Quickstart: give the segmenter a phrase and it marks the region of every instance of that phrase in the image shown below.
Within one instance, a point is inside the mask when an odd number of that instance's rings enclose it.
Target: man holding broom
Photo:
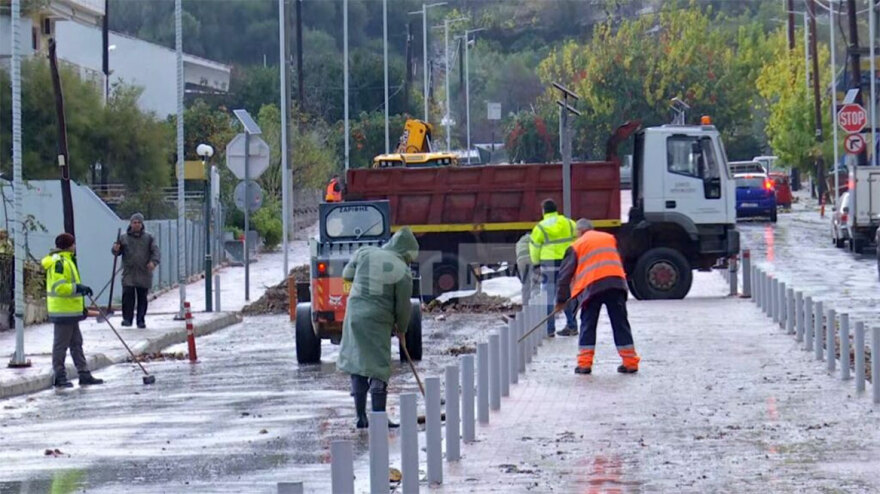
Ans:
[[[343,279],[352,283],[343,324],[343,334],[336,368],[351,375],[351,393],[354,399],[357,416],[356,428],[360,429],[368,427],[366,408],[367,391],[371,394],[372,411],[386,411],[387,386],[391,373],[391,336],[394,331],[402,342],[411,316],[411,298],[413,281],[409,265],[418,257],[418,242],[408,227],[404,227],[392,236],[384,247],[361,247],[343,270]],[[389,422],[389,426],[396,427],[394,423]]]

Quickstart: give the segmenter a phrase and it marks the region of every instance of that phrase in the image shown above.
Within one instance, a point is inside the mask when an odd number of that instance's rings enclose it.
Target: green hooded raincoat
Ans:
[[[392,236],[389,242],[381,248],[373,247],[364,247],[358,250],[343,271],[343,279],[352,282],[343,325],[343,334],[337,364],[338,370],[388,382],[391,374],[391,339],[395,324],[398,332],[406,332],[411,314],[412,277],[409,265],[418,255],[418,242],[408,227],[404,227]]]

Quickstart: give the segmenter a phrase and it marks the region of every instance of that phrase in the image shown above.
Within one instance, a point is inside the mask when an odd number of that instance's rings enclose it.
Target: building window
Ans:
[[[35,52],[40,50],[40,36],[37,27],[32,27],[32,48]]]

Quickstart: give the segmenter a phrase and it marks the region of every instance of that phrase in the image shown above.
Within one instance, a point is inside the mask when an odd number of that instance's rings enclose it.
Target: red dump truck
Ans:
[[[727,158],[717,130],[711,125],[667,125],[639,130],[639,122],[625,123],[608,139],[605,161],[573,163],[571,167],[571,189],[572,219],[588,218],[600,229],[616,233],[632,293],[639,299],[683,298],[690,290],[693,269],[709,270],[718,260],[738,253],[739,237],[735,225],[735,186],[727,169]],[[468,288],[473,284],[481,266],[514,265],[514,243],[541,219],[541,201],[551,197],[562,207],[562,164],[513,164],[465,167],[354,169],[347,172],[345,201],[388,199],[391,209],[392,227],[410,226],[419,239],[421,251],[419,262],[423,297],[430,298],[446,291]],[[619,144],[634,137],[632,205],[628,224],[621,221],[620,159],[617,154]]]

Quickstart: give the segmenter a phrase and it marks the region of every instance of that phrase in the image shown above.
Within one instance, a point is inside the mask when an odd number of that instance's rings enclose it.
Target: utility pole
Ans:
[[[74,215],[71,192],[69,158],[63,93],[58,69],[56,51],[56,43],[54,39],[49,40],[49,51],[50,67],[55,99],[56,113],[58,121],[58,153],[57,158],[61,173],[61,186],[64,226],[65,232],[75,235]]]
[[[809,13],[805,10],[803,14],[804,34],[804,49],[805,71],[805,86],[807,97],[809,100],[810,86],[810,73],[811,75],[809,48],[809,35],[810,31],[809,24]]]
[[[834,202],[835,208],[839,203],[839,175],[837,172],[837,164],[839,160],[838,137],[838,125],[834,125],[838,111],[836,89],[836,43],[835,22],[836,6],[832,1],[829,5],[829,31],[830,43],[831,75],[830,92],[832,109],[831,113],[832,117],[832,121],[831,125],[833,133],[833,156],[834,164],[832,168],[834,176]]]
[[[343,0],[343,20],[344,68],[344,153],[344,165],[346,172],[349,168],[350,164],[350,133],[349,110],[349,60],[348,51],[349,47],[348,38],[348,0]]]
[[[812,84],[814,101],[816,136],[817,147],[820,148],[823,141],[821,101],[820,97],[818,59],[817,52],[817,35],[815,17],[816,17],[814,0],[807,0],[807,5],[809,13],[810,55],[812,59]],[[815,175],[817,183],[817,193],[821,204],[824,200],[824,194],[825,190],[824,179],[824,161],[821,152],[816,152],[815,161]]]
[[[177,111],[176,131],[177,167],[177,229],[178,282],[179,286],[179,312],[175,319],[183,320],[185,316],[184,304],[186,300],[186,253],[187,249],[186,238],[185,197],[184,138],[184,74],[182,30],[182,0],[175,0],[175,40],[177,89],[176,93]]]
[[[878,166],[877,154],[878,150],[877,135],[876,129],[877,127],[876,112],[877,108],[876,89],[876,63],[875,59],[876,43],[876,9],[871,0],[869,10],[869,30],[870,46],[869,50],[870,64],[870,105],[872,145],[873,147],[871,165]]]
[[[788,26],[788,40],[789,50],[794,50],[795,46],[795,29],[794,4],[793,6],[794,0],[787,0]]]
[[[468,20],[464,17],[452,19],[444,19],[444,53],[445,57],[444,68],[445,97],[446,101],[445,108],[445,114],[443,119],[443,123],[446,129],[446,151],[449,152],[451,148],[451,130],[450,77],[449,38],[449,27],[450,23]]]
[[[296,27],[297,65],[297,76],[298,102],[301,110],[305,110],[304,87],[303,49],[302,38],[303,27],[302,16],[302,0],[295,0],[297,29]],[[286,58],[289,66],[289,39],[285,46],[285,50],[287,50]]]
[[[410,93],[413,78],[412,67],[412,21],[407,24],[405,52],[406,68],[405,72],[404,95],[403,93],[404,101],[404,112],[409,113]]]
[[[849,32],[851,42],[850,51],[850,58],[853,78],[851,88],[860,89],[855,100],[857,104],[863,105],[863,100],[861,88],[862,81],[860,64],[861,60],[860,49],[858,37],[858,23],[856,5],[855,0],[847,0]],[[867,162],[866,148],[857,155],[858,166],[865,166]],[[873,4],[874,0],[869,0],[869,4]],[[836,162],[834,168],[836,169]]]
[[[383,0],[383,59],[384,81],[384,109],[385,153],[390,153],[390,138],[389,115],[389,79],[388,56],[388,19],[387,4],[388,0]]]
[[[422,52],[423,70],[423,90],[424,122],[430,123],[429,114],[429,86],[430,80],[428,64],[428,20],[427,15],[429,7],[430,8],[446,5],[446,2],[440,2],[436,3],[428,4],[423,3],[421,11],[408,12],[411,15],[422,15],[423,39],[423,48]]]
[[[573,102],[578,100],[580,96],[558,83],[554,82],[553,87],[561,92],[562,99],[555,101],[560,108],[560,152],[562,160],[563,211],[565,216],[570,218],[572,214],[571,207],[571,140],[570,131],[568,123],[568,114],[573,113],[578,116],[582,114],[568,103]]]
[[[281,145],[282,203],[282,240],[283,262],[283,279],[287,279],[289,275],[289,264],[288,249],[290,216],[289,189],[290,174],[289,169],[289,137],[290,86],[288,82],[289,54],[289,25],[286,4],[287,0],[278,0],[279,18],[279,54],[280,58],[279,71],[280,80],[281,132]]]

